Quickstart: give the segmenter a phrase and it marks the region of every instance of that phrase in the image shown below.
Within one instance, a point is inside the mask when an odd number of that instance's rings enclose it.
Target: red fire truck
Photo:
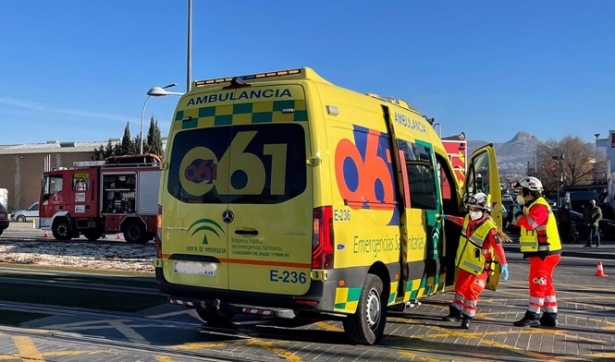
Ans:
[[[450,158],[454,171],[456,177],[462,186],[465,182],[465,174],[467,166],[467,141],[463,132],[459,135],[452,136],[450,137],[442,138],[442,142]],[[445,193],[450,189],[447,187],[443,187],[444,193],[443,198],[447,199],[451,196]],[[443,181],[446,185],[449,180],[444,179]]]
[[[40,219],[37,226],[44,230],[51,230],[56,240],[69,240],[82,234],[89,240],[96,240],[108,233],[122,233],[127,243],[146,243],[155,236],[156,226],[158,193],[160,177],[160,158],[154,154],[140,155],[112,156],[103,161],[75,162],[72,168],[62,168],[44,173],[42,190],[40,198]]]

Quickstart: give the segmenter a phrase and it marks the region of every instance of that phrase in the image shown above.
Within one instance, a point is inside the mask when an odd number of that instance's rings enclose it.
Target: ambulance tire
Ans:
[[[146,235],[146,231],[142,221],[140,220],[133,220],[129,221],[124,225],[123,230],[124,239],[125,239],[127,243],[134,244],[144,244],[149,241]]]
[[[220,315],[220,314],[213,312],[201,309],[196,309],[198,316],[210,326],[226,326],[230,325],[234,316],[233,314]]]
[[[355,314],[347,316],[343,321],[344,329],[347,336],[353,343],[364,345],[372,345],[378,343],[383,336],[386,324],[387,310],[387,301],[383,295],[383,282],[379,277],[373,274],[367,274],[363,284],[359,302]]]
[[[58,218],[54,223],[52,227],[52,234],[56,240],[65,241],[71,240],[73,236],[72,226],[68,219],[64,218]]]

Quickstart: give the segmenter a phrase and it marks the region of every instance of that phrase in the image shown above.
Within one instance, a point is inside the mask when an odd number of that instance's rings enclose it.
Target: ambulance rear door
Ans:
[[[502,198],[500,184],[500,179],[495,150],[493,144],[488,144],[475,151],[471,156],[467,173],[466,181],[464,186],[466,194],[471,195],[481,192],[487,194],[487,199],[491,209],[491,216],[497,226],[501,231],[503,226],[502,207]],[[495,255],[493,260],[497,263],[493,273],[489,278],[485,289],[496,290],[499,282],[501,267]]]
[[[228,184],[223,188],[222,184],[217,186],[219,193],[225,194],[229,205],[222,220],[228,228],[229,274],[228,284],[230,291],[255,292],[297,296],[305,294],[310,287],[311,279],[313,230],[314,220],[319,217],[313,205],[312,170],[307,163],[310,147],[305,87],[300,84],[264,83],[255,82],[250,85],[236,90],[232,112],[229,116],[231,142],[218,163],[218,171],[227,175]]]

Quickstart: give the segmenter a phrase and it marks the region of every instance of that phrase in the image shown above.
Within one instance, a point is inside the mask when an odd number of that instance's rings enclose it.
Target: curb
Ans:
[[[611,260],[615,260],[615,254],[609,251],[603,253],[599,252],[592,252],[570,251],[562,250],[561,255],[566,257],[589,258]],[[521,253],[519,247],[504,247],[504,250],[507,252]]]

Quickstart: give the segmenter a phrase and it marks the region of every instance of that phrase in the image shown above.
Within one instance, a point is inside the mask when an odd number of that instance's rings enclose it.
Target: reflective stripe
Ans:
[[[484,254],[489,254],[491,253],[490,249],[483,249],[482,252]]]
[[[538,249],[536,250],[541,251],[549,251],[549,245],[543,244],[539,244]]]
[[[554,296],[546,296],[545,298],[545,302],[557,302],[555,294]]]
[[[540,309],[542,309],[538,306],[535,306],[531,304],[528,307],[528,311],[532,312],[533,313],[540,313]]]
[[[539,226],[535,227],[535,230],[538,231],[545,231],[546,229],[546,225],[541,225],[543,226]]]
[[[525,215],[527,219],[529,224],[535,229],[539,226],[534,219],[530,216],[529,215]]]
[[[473,234],[468,238],[472,243],[478,247],[482,247],[483,241],[482,239],[478,237]]]
[[[479,265],[474,264],[467,260],[464,260],[464,266],[465,266],[469,268],[476,273],[480,273],[482,270],[482,265],[479,266]]]
[[[558,311],[558,310],[557,306],[545,306],[544,309],[545,312],[550,313],[557,313]]]
[[[544,299],[542,298],[530,297],[529,300],[530,303],[532,303],[536,304],[540,306],[543,305],[544,301]]]
[[[529,247],[533,247],[536,243],[531,241],[529,242],[520,242],[520,244],[523,248],[523,246]]]
[[[468,307],[476,307],[478,302],[476,300],[472,301],[466,300],[465,302],[465,306]]]
[[[452,307],[460,311],[464,310],[463,309],[463,308],[462,304],[459,304],[455,302],[452,304],[451,305]]]

